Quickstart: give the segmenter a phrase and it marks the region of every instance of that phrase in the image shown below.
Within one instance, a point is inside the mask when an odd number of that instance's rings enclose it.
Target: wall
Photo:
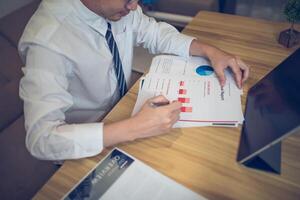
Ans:
[[[236,10],[236,14],[239,15],[247,16],[256,18],[269,20],[274,21],[286,21],[285,17],[283,13],[284,7],[288,0],[235,0],[237,1]]]

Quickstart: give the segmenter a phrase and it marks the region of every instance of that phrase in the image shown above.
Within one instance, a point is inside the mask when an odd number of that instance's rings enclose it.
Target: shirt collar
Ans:
[[[81,19],[82,19],[91,27],[104,36],[105,36],[107,29],[107,23],[106,19],[101,16],[97,15],[97,14],[90,10],[79,0],[74,0],[73,3],[75,9]]]

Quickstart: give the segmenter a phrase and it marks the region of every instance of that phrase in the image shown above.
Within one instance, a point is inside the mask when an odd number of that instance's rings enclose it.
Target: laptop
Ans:
[[[245,114],[245,120],[243,124],[237,156],[237,161],[245,166],[274,173],[280,174],[281,152],[281,141],[293,133],[300,132],[300,48],[291,55],[253,86],[249,90],[247,98]]]

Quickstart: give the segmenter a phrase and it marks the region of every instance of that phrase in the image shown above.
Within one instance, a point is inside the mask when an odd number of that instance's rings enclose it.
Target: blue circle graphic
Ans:
[[[208,76],[212,74],[213,74],[214,71],[213,68],[207,65],[203,65],[198,67],[197,66],[196,72],[198,75],[203,76]]]

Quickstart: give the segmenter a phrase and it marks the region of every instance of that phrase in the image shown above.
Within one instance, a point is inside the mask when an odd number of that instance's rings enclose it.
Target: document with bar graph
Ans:
[[[187,59],[175,56],[158,56],[153,59],[149,72],[146,76],[141,79],[137,101],[133,113],[134,115],[140,109],[147,99],[161,94],[171,101],[176,100],[180,101],[182,104],[180,119],[173,127],[217,126],[236,126],[244,120],[242,111],[241,100],[242,91],[238,89],[232,76],[229,70],[225,72],[227,81],[225,86],[221,87],[212,67],[206,59],[199,57],[194,57]]]

